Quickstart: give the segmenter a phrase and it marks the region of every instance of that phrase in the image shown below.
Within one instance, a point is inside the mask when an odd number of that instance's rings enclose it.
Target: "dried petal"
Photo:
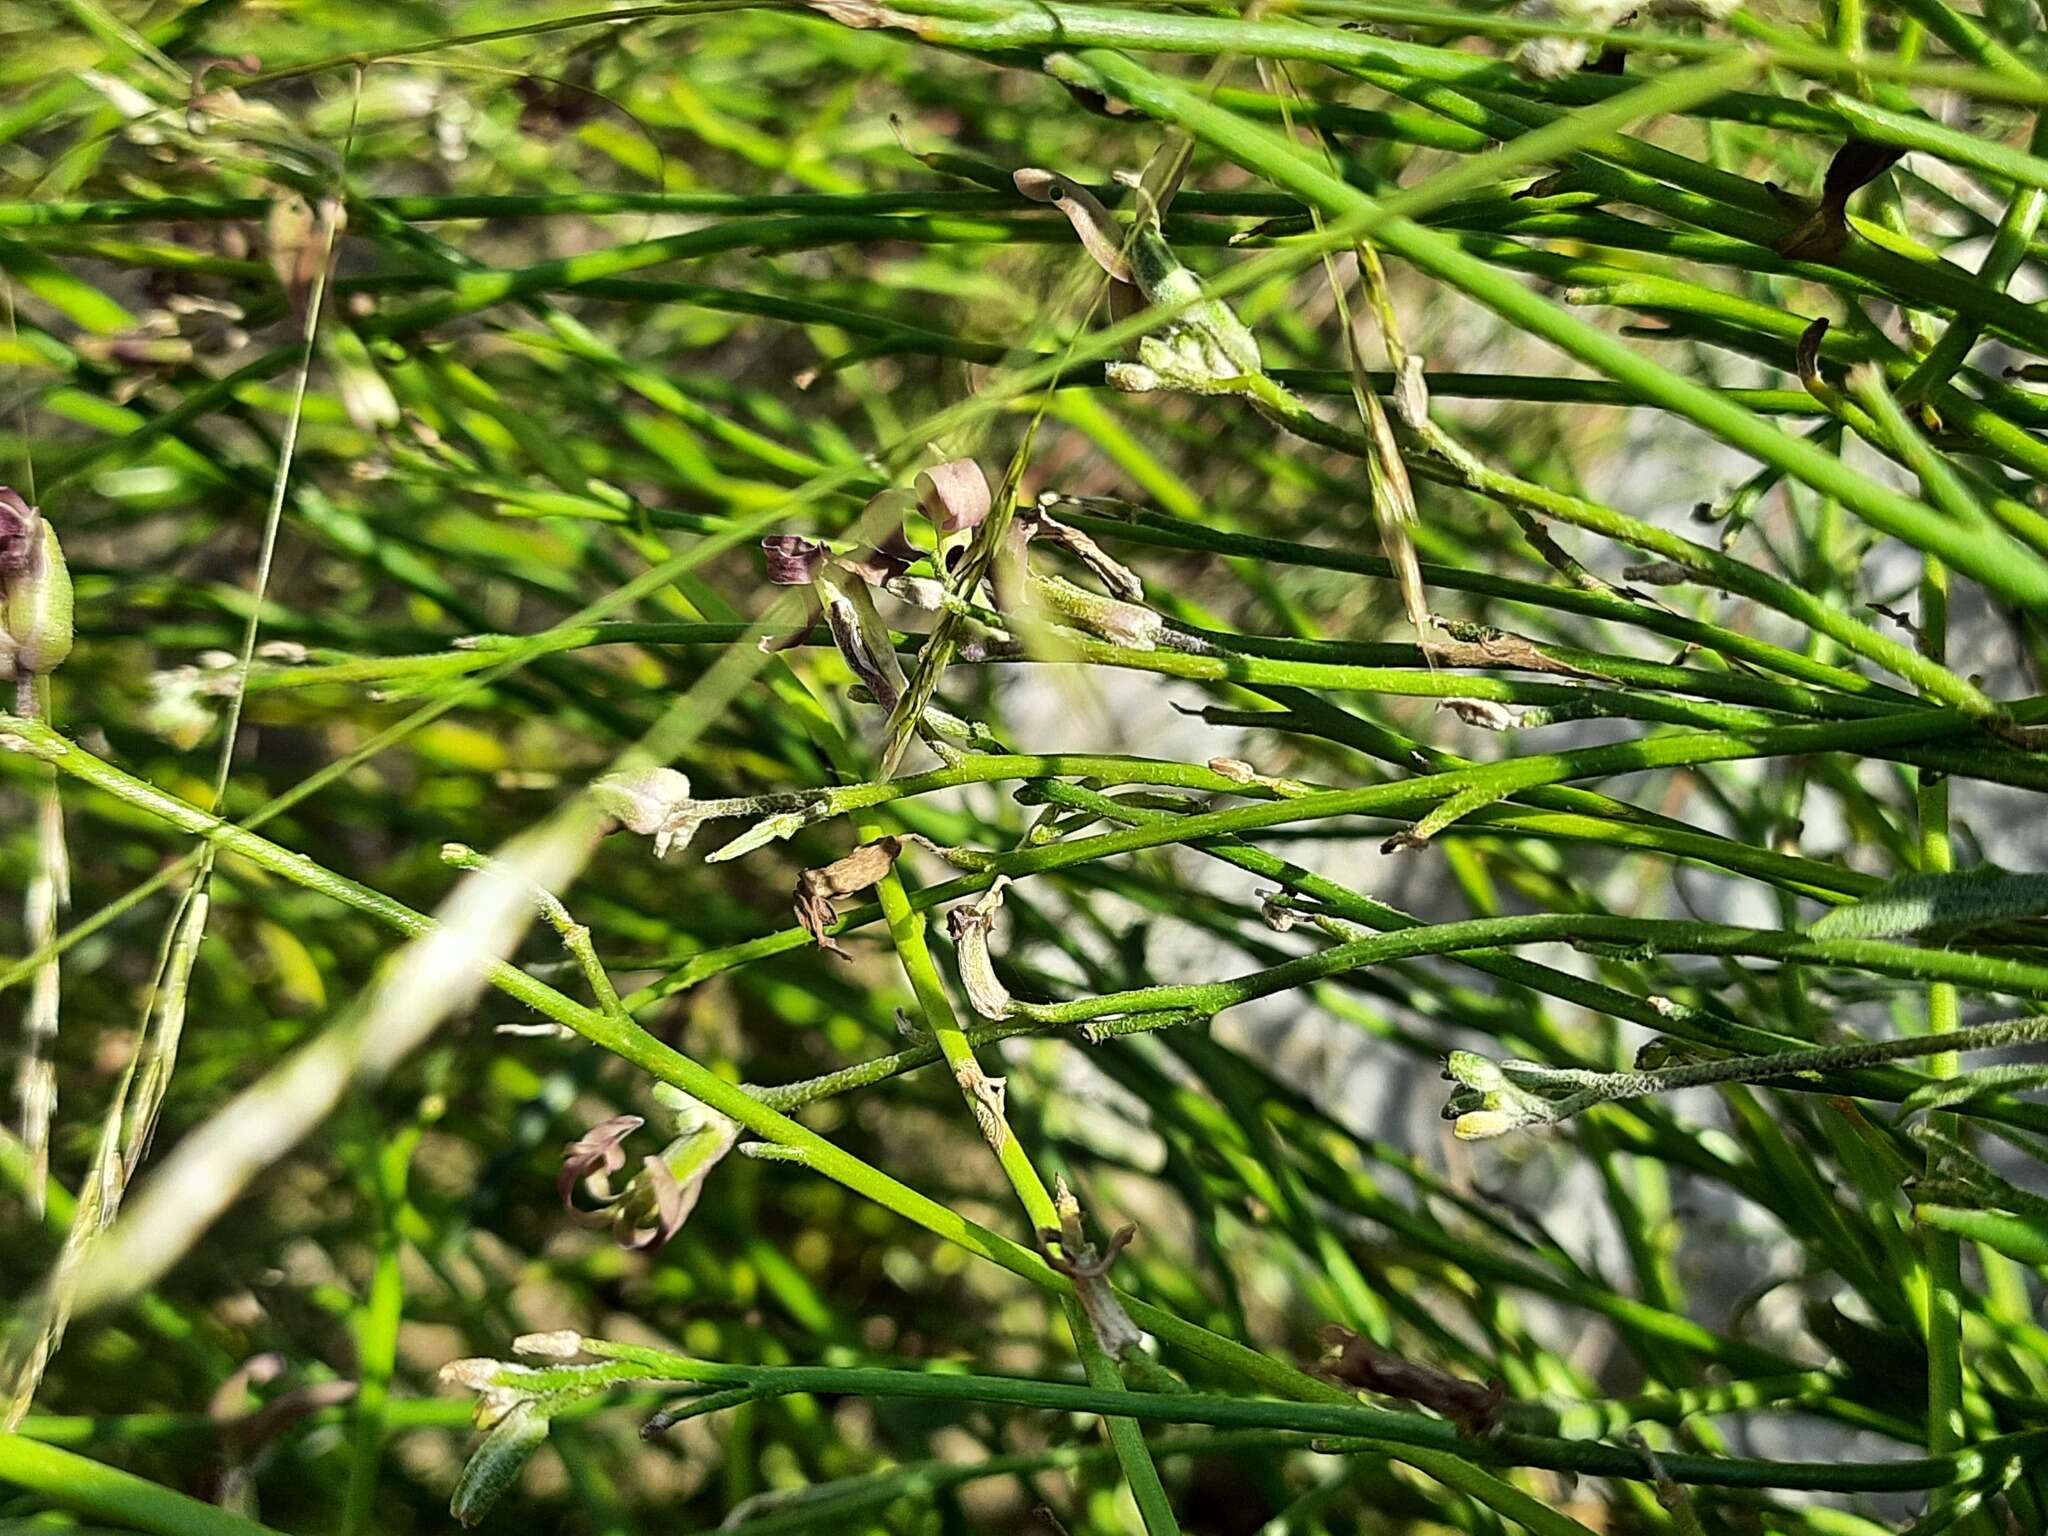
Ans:
[[[794,905],[797,919],[821,949],[846,959],[847,952],[824,931],[839,916],[833,900],[870,888],[884,879],[901,849],[901,840],[890,835],[862,846],[830,865],[801,872],[795,884]]]
[[[1013,1013],[1013,1000],[994,970],[987,940],[994,912],[1002,906],[1002,892],[1009,882],[1007,877],[999,877],[979,900],[954,906],[947,914],[948,931],[955,944],[960,976],[971,1006],[984,1019],[1001,1020]]]
[[[1130,601],[1141,601],[1144,596],[1143,582],[1131,569],[1107,554],[1089,535],[1054,518],[1047,509],[1060,498],[1049,492],[1037,505],[1019,516],[1019,522],[1030,522],[1033,536],[1043,537],[1066,550],[1090,569],[1113,596]]]
[[[777,585],[807,585],[817,577],[826,564],[827,552],[824,544],[793,534],[777,534],[762,539],[762,548],[766,557],[768,581]]]
[[[625,1138],[645,1123],[642,1118],[634,1115],[619,1115],[601,1122],[565,1148],[563,1163],[557,1177],[557,1192],[564,1206],[579,1219],[588,1219],[590,1213],[577,1206],[574,1198],[577,1185],[590,1181],[599,1199],[610,1200],[608,1178],[624,1166],[625,1154],[621,1145]]]
[[[849,573],[837,573],[828,566],[816,582],[829,628],[843,659],[879,705],[892,711],[907,685],[887,627],[883,624],[866,582]]]
[[[1506,1386],[1498,1379],[1484,1386],[1384,1349],[1343,1326],[1331,1324],[1322,1331],[1323,1341],[1338,1353],[1322,1367],[1325,1374],[1358,1389],[1415,1402],[1452,1420],[1463,1437],[1490,1434],[1499,1427]]]
[[[1006,1078],[987,1076],[971,1057],[956,1070],[956,1080],[972,1104],[979,1131],[992,1149],[1000,1154],[1007,1140],[1006,1103]]]
[[[1122,251],[1122,230],[1105,206],[1084,187],[1064,175],[1044,169],[1027,167],[1014,172],[1013,181],[1018,191],[1031,200],[1055,206],[1066,216],[1088,253],[1114,282],[1133,285],[1132,270]]]
[[[916,478],[917,495],[922,509],[942,536],[967,531],[979,526],[991,510],[993,497],[985,474],[976,461],[964,458],[947,461],[920,472]]]
[[[1054,1207],[1060,1229],[1041,1232],[1041,1245],[1050,1266],[1069,1279],[1101,1349],[1120,1361],[1141,1343],[1143,1335],[1123,1307],[1107,1277],[1118,1255],[1134,1239],[1137,1229],[1129,1224],[1119,1229],[1100,1253],[1086,1238],[1079,1205],[1062,1175],[1055,1182]],[[1055,1241],[1060,1246],[1057,1253],[1050,1248]]]
[[[630,1250],[655,1249],[665,1245],[681,1228],[695,1195],[686,1203],[683,1191],[665,1161],[651,1156],[643,1159],[642,1169],[633,1182],[628,1198],[620,1204],[614,1223],[614,1236],[620,1245]]]
[[[845,558],[842,563],[852,572],[873,586],[882,586],[897,579],[924,554],[898,530],[879,544],[864,548]]]

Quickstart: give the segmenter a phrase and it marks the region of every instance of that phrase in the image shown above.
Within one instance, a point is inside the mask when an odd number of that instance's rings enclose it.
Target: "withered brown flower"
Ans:
[[[1409,1359],[1379,1346],[1342,1325],[1330,1324],[1321,1331],[1320,1339],[1336,1355],[1319,1366],[1322,1373],[1353,1388],[1410,1401],[1437,1412],[1457,1426],[1459,1434],[1468,1438],[1491,1434],[1499,1427],[1506,1386],[1498,1378],[1484,1385]]]
[[[839,916],[834,901],[879,884],[902,849],[900,838],[886,836],[861,846],[828,866],[803,871],[797,878],[794,893],[794,908],[797,919],[820,948],[843,959],[850,958],[846,950],[824,931]]]

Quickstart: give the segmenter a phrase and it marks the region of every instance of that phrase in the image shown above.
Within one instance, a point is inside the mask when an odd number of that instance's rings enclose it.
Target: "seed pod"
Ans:
[[[970,903],[963,903],[950,909],[947,915],[948,932],[954,942],[961,983],[976,1014],[986,1019],[1001,1020],[1010,1017],[1014,1011],[1012,998],[994,970],[987,940],[994,912],[1000,909],[1007,877],[998,877],[985,895]]]
[[[464,1526],[476,1524],[519,1476],[548,1434],[548,1422],[530,1400],[522,1401],[502,1418],[484,1439],[465,1466],[451,1498],[450,1511]]]

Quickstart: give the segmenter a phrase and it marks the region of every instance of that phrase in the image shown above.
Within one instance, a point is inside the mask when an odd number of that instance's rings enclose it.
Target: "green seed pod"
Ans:
[[[451,1512],[462,1525],[475,1525],[491,1507],[516,1481],[528,1462],[548,1436],[548,1421],[531,1400],[521,1400],[494,1426],[466,1463],[451,1498]]]

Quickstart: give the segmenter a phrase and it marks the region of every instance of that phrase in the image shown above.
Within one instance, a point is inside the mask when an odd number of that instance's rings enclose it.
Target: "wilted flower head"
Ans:
[[[640,771],[607,775],[593,783],[590,790],[600,810],[626,830],[655,839],[655,857],[665,857],[672,847],[686,847],[703,818],[697,803],[692,799],[690,779],[678,770],[667,766]]]
[[[834,901],[877,885],[888,872],[901,849],[901,840],[890,835],[860,846],[845,857],[821,868],[804,870],[798,877],[793,895],[797,919],[820,948],[844,959],[849,957],[847,951],[824,931],[839,916]]]
[[[826,562],[827,550],[823,543],[792,534],[776,534],[762,539],[762,548],[766,557],[768,581],[777,585],[808,585],[816,578]]]
[[[581,1220],[587,1214],[574,1204],[578,1186],[587,1186],[602,1203],[613,1199],[609,1181],[624,1165],[626,1158],[622,1145],[625,1138],[645,1123],[641,1116],[619,1115],[601,1122],[565,1148],[563,1162],[557,1181],[558,1196],[569,1210]]]
[[[640,1169],[615,1194],[612,1179],[627,1163],[623,1140],[644,1123],[639,1116],[624,1115],[605,1120],[566,1148],[557,1186],[562,1203],[576,1220],[588,1226],[610,1226],[615,1241],[627,1249],[654,1249],[665,1245],[680,1231],[697,1202],[704,1180],[737,1139],[737,1123],[664,1084],[655,1094],[673,1114],[677,1133],[659,1155],[642,1157]],[[579,1188],[597,1201],[594,1207],[577,1203]]]

